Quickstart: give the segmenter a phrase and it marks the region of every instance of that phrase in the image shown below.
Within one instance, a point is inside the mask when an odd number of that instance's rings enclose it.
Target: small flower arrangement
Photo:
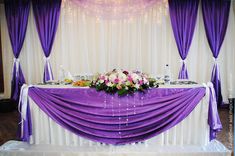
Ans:
[[[151,78],[149,78],[147,74],[142,73],[138,71],[129,72],[124,70],[118,70],[114,69],[113,71],[104,74],[100,74],[97,76],[99,77],[92,81],[92,82],[90,87],[95,88],[96,88],[97,91],[102,91],[102,90],[108,93],[113,94],[117,92],[119,94],[118,95],[122,96],[128,94],[132,94],[137,91],[139,91],[143,92],[147,89],[153,87],[158,87],[158,86],[155,79]]]

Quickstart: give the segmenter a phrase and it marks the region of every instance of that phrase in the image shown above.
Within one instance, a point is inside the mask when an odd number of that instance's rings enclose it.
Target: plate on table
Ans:
[[[51,80],[43,83],[39,83],[36,85],[60,85],[60,82],[56,80]]]
[[[170,82],[171,85],[185,85],[198,84],[197,82],[196,84],[196,82],[184,79],[180,79],[175,81]]]

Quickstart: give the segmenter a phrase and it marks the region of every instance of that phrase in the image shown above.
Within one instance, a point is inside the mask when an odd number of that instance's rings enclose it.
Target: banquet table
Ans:
[[[131,144],[158,145],[158,146],[177,145],[191,145],[204,146],[214,139],[218,131],[222,128],[218,114],[213,87],[210,82],[206,85],[163,85],[158,88],[153,88],[148,90],[144,93],[137,93],[123,97],[108,94],[102,91],[99,92],[92,88],[82,88],[65,85],[39,85],[23,86],[21,92],[19,109],[21,113],[21,139],[31,144],[42,144],[74,146],[78,147],[103,146]],[[167,122],[166,126],[155,129],[158,125]],[[165,116],[161,122],[155,121],[160,116]],[[167,108],[165,112],[159,113],[163,108]],[[179,113],[177,117],[173,115]],[[153,115],[158,113],[158,117]],[[143,117],[144,122],[140,121]],[[168,112],[173,114],[167,115]],[[173,111],[177,108],[177,111]]]

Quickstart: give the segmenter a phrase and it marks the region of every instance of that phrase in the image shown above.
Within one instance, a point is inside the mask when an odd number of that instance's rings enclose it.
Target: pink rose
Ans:
[[[105,77],[106,76],[102,75],[98,78],[101,80],[105,80]]]
[[[141,85],[143,85],[144,81],[142,80],[140,80],[139,83]]]
[[[114,83],[118,84],[119,83],[119,79],[117,77],[114,81]]]
[[[132,78],[131,75],[128,75],[128,76],[127,80],[131,82],[134,80]]]

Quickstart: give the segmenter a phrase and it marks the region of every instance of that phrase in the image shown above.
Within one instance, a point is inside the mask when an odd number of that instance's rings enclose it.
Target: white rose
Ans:
[[[128,86],[131,84],[130,81],[128,81],[124,84]]]
[[[109,83],[108,81],[107,86],[112,87],[113,85],[110,81]]]
[[[123,72],[121,71],[123,70],[118,69],[116,71],[118,74]]]
[[[140,88],[140,85],[139,84],[135,84],[135,88],[138,89]]]
[[[106,74],[105,76],[105,80],[108,80],[108,76]]]
[[[104,80],[99,80],[99,83],[104,83]]]
[[[134,82],[136,83],[138,81],[139,77],[136,73],[132,73],[131,76]]]
[[[109,76],[109,80],[112,82],[115,82],[113,81],[117,78],[116,74],[112,74]]]
[[[146,84],[148,83],[148,80],[145,78],[143,78],[143,83]]]
[[[123,73],[119,73],[118,76],[118,77],[121,82],[125,82],[127,80],[127,76]]]

